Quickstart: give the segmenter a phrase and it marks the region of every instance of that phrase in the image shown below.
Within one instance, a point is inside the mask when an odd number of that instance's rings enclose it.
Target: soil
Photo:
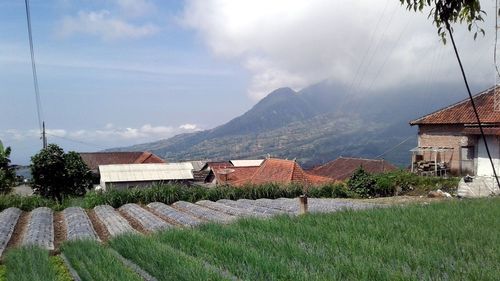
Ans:
[[[53,219],[54,231],[54,247],[56,252],[58,251],[59,247],[67,238],[67,232],[64,215],[63,212],[55,212],[54,215]]]
[[[125,218],[132,227],[138,231],[144,234],[148,234],[150,232],[144,228],[142,224],[139,223],[139,221],[128,215],[125,211],[118,209],[117,210],[121,216]]]
[[[106,242],[112,237],[106,228],[98,218],[93,209],[88,209],[90,210],[86,210],[88,216],[93,226],[93,227],[97,234],[99,238],[102,242]]]
[[[16,247],[21,246],[24,235],[27,229],[27,226],[29,222],[31,216],[31,212],[25,212],[23,211],[20,216],[17,222],[10,240],[7,245],[6,247],[6,251],[12,248]]]
[[[140,206],[144,208],[144,209],[152,213],[164,221],[172,225],[182,227],[183,225],[178,223],[178,222],[167,217],[156,211],[155,209],[147,207],[148,206]]]

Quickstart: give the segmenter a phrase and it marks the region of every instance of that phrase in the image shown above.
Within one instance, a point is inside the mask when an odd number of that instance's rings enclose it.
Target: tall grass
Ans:
[[[349,211],[332,214],[309,215],[296,218],[280,217],[269,220],[242,220],[233,225],[206,225],[194,230],[178,230],[158,234],[156,239],[162,243],[226,269],[240,278],[250,280],[399,280],[497,280],[500,275],[500,227],[498,223],[500,215],[500,198],[471,201],[439,203],[425,206],[396,207],[365,211]]]
[[[60,280],[53,264],[49,258],[49,252],[38,247],[25,247],[11,250],[5,256],[6,273],[7,281],[31,281],[35,280],[54,281],[58,281]]]
[[[78,274],[83,281],[100,280],[141,281],[141,279],[138,275],[128,268],[115,256],[106,249],[94,241],[81,241],[68,242],[62,245],[61,250],[67,258],[72,267],[76,270]]]
[[[306,192],[310,197],[339,198],[359,197],[363,195],[349,188],[347,184],[339,182],[317,186],[309,187],[298,185],[282,185],[276,184],[250,185],[242,187],[220,186],[213,188],[208,188],[197,186],[188,186],[176,184],[166,184],[156,185],[149,188],[134,188],[123,190],[111,190],[107,192],[88,192],[85,196],[77,198],[66,198],[60,203],[38,196],[25,197],[16,195],[0,195],[0,211],[10,207],[17,207],[23,210],[28,211],[44,205],[58,211],[71,206],[80,206],[86,208],[92,208],[98,205],[108,204],[116,208],[128,203],[140,203],[147,204],[151,202],[161,202],[170,204],[180,200],[194,202],[201,200],[238,199],[279,198],[294,198]],[[426,194],[430,190],[439,188],[449,191],[456,188],[458,184],[458,178],[445,179],[434,177],[423,177],[401,170],[377,175],[369,176],[371,184],[362,188],[367,189],[374,189],[380,190],[384,192],[374,192],[379,196],[390,196],[396,193],[418,195]]]
[[[159,280],[226,280],[223,276],[219,274],[212,268],[207,268],[203,262],[171,247],[149,238],[142,237],[131,235],[124,235],[110,241],[110,245],[126,258],[131,260]]]

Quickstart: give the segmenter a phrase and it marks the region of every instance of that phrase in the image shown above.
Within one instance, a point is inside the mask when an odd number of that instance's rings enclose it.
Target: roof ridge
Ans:
[[[370,158],[354,157],[340,157],[336,159],[342,158],[347,159],[361,160],[372,161],[385,161],[385,159],[374,159]]]
[[[425,118],[429,117],[440,112],[454,107],[464,103],[470,101],[470,98],[466,98],[453,104],[447,106],[425,115],[421,117],[411,121],[408,123],[412,126],[415,125],[420,121]],[[499,86],[495,85],[472,96],[474,97],[471,98],[475,99],[483,95],[488,94]]]

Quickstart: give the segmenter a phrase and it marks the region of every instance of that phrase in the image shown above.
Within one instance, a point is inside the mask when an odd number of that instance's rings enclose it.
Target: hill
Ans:
[[[408,125],[409,120],[460,99],[463,91],[447,85],[438,88],[439,95],[426,92],[418,85],[401,90],[387,90],[368,95],[363,93],[349,94],[349,90],[331,82],[324,82],[306,88],[298,92],[288,88],[280,88],[270,93],[247,112],[225,124],[209,130],[175,136],[171,138],[149,143],[114,149],[110,151],[139,151],[148,150],[170,161],[177,161],[199,159],[213,160],[264,157],[269,154],[273,156],[292,159],[296,158],[303,166],[308,167],[331,160],[339,156],[376,157],[411,136],[415,136],[393,151],[383,156],[388,160],[398,165],[408,165],[409,154],[408,149],[416,145],[416,130]]]

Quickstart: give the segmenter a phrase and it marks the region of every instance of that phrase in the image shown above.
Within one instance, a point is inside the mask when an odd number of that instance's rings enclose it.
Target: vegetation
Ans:
[[[92,208],[98,205],[108,204],[114,207],[119,207],[128,203],[138,203],[147,204],[151,202],[162,202],[168,204],[181,200],[191,202],[202,200],[239,199],[280,198],[294,198],[303,194],[304,187],[299,185],[284,186],[276,184],[269,184],[236,188],[228,186],[221,186],[214,188],[206,188],[197,186],[187,187],[183,185],[167,184],[163,185],[157,185],[150,188],[135,188],[124,190],[111,190],[107,192],[87,192],[84,197],[65,197],[61,201],[57,201],[39,196],[26,197],[15,195],[0,195],[0,210],[12,207],[16,207],[26,211],[45,206],[58,211],[70,206],[80,206],[86,208]],[[453,193],[458,184],[458,178],[423,177],[401,170],[375,175],[365,175],[361,177],[356,172],[355,177],[357,181],[351,180],[346,183],[341,182],[308,188],[307,193],[309,197],[318,198],[350,198],[401,195],[425,195],[431,190],[441,189]]]
[[[6,269],[5,265],[0,265],[0,281],[6,281]]]
[[[383,197],[397,195],[426,195],[430,190],[442,189],[443,191],[454,192],[458,186],[459,178],[451,177],[453,178],[425,177],[416,175],[407,171],[400,170],[372,175],[359,168],[350,178],[347,182],[348,189],[353,193],[361,197]]]
[[[123,255],[135,261],[156,276],[163,276],[166,267],[174,272],[182,272],[191,266],[198,272],[200,263],[245,280],[440,280],[496,280],[500,273],[500,241],[498,219],[500,215],[500,197],[467,201],[449,201],[427,205],[418,205],[359,211],[348,211],[329,214],[313,214],[297,217],[282,216],[268,220],[246,219],[230,225],[208,224],[195,229],[173,230],[147,237],[141,236],[126,236],[111,240],[110,245]]]
[[[222,280],[225,278],[212,269],[207,267],[202,260],[194,258],[180,251],[160,242],[148,237],[142,237],[135,235],[125,235],[117,238],[111,241],[110,245],[126,258],[132,261],[159,280]]]
[[[51,198],[61,203],[64,196],[80,196],[85,194],[86,190],[92,188],[92,176],[90,171],[81,158],[76,152],[72,152],[64,153],[63,149],[54,144],[49,144],[47,148],[43,149],[31,159],[32,161],[31,170],[33,178],[32,186],[35,192],[45,197]]]
[[[36,247],[25,247],[11,250],[5,255],[6,275],[8,281],[30,281],[34,280],[55,281],[62,281],[58,275],[58,272],[49,258],[49,251]]]
[[[59,281],[73,281],[73,279],[69,271],[69,270],[63,260],[60,256],[51,256],[49,259],[56,272],[58,280]]]
[[[480,0],[404,0],[400,0],[401,4],[406,6],[408,10],[419,11],[423,11],[425,7],[430,7],[429,18],[432,18],[435,25],[437,27],[439,36],[446,42],[446,32],[449,27],[451,30],[450,24],[458,22],[462,23],[464,22],[468,24],[468,30],[471,31],[473,27],[475,28],[474,39],[476,38],[478,33],[485,34],[485,31],[477,24],[484,21],[483,15],[487,14],[481,9]]]
[[[77,272],[79,276],[83,281],[100,280],[140,281],[141,279],[138,275],[125,266],[122,262],[107,249],[100,246],[97,242],[91,241],[76,241],[72,242],[68,242],[62,245],[61,249],[71,265]]]
[[[16,182],[16,175],[14,169],[10,165],[10,159],[11,149],[10,147],[4,148],[0,141],[0,194],[6,194],[10,192],[13,186]]]

